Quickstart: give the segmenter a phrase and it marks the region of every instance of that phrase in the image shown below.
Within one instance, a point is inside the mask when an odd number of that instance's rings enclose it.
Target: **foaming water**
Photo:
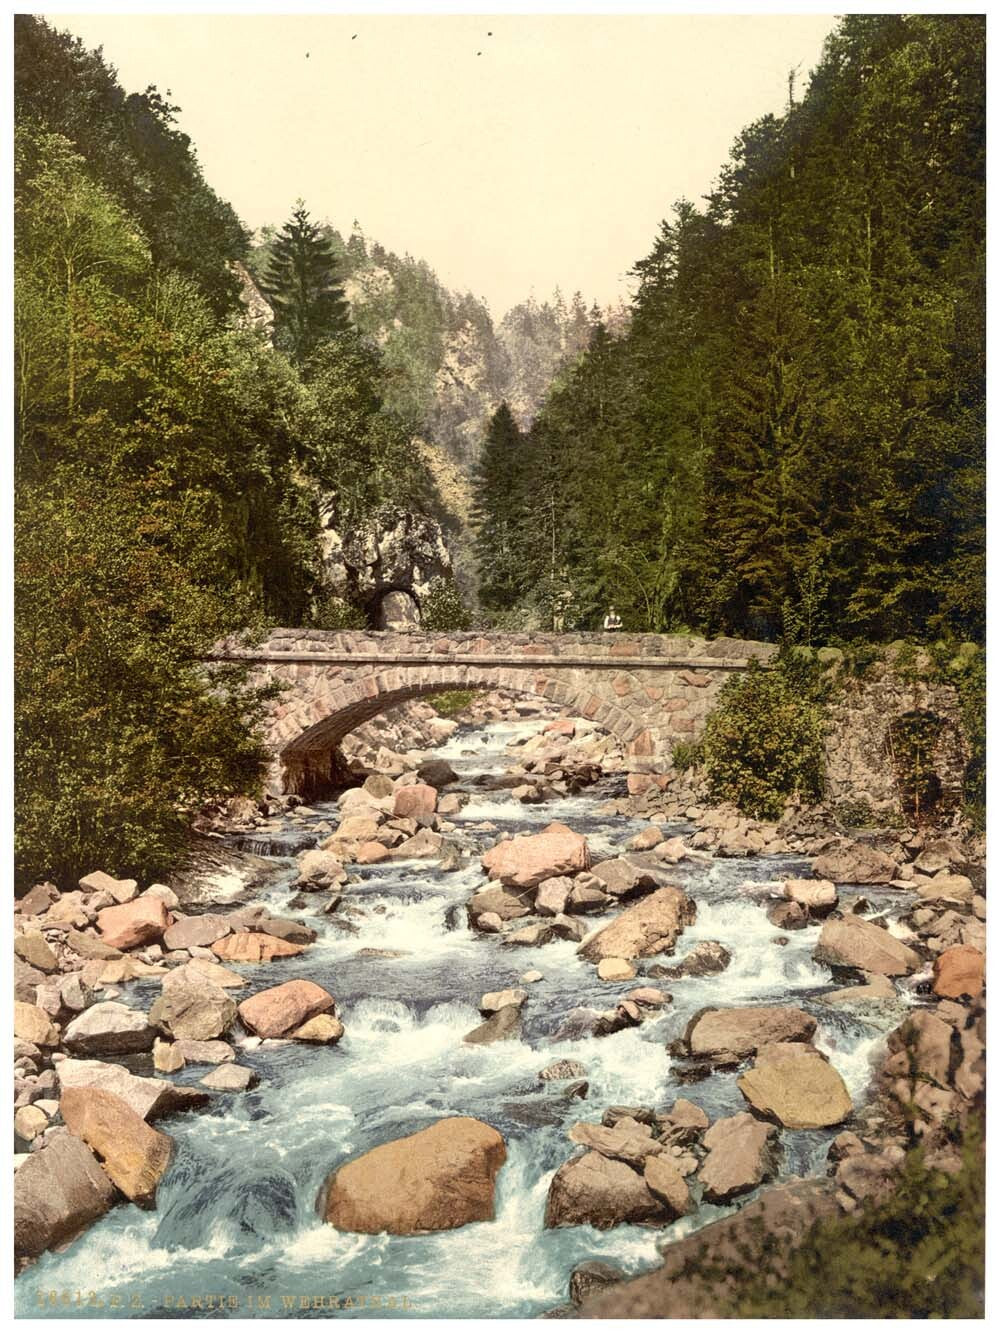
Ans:
[[[471,860],[452,872],[418,861],[357,868],[333,917],[324,914],[322,893],[299,902],[288,847],[325,836],[312,826],[336,821],[330,805],[268,831],[278,872],[258,896],[275,913],[300,916],[317,930],[317,940],[302,957],[261,966],[241,966],[251,993],[300,975],[315,980],[335,996],[346,1034],[335,1048],[271,1042],[237,1056],[260,1074],[259,1085],[245,1094],[216,1096],[207,1111],[172,1117],[161,1125],[175,1140],[175,1155],[159,1187],[155,1212],[118,1206],[60,1253],[47,1253],[16,1282],[18,1314],[79,1318],[109,1317],[533,1317],[566,1300],[569,1272],[582,1260],[604,1258],[631,1274],[655,1265],[659,1244],[711,1222],[727,1210],[706,1205],[665,1229],[620,1226],[604,1233],[588,1226],[545,1230],[544,1213],[550,1178],[572,1150],[566,1133],[578,1119],[597,1120],[609,1104],[667,1107],[681,1094],[703,1106],[713,1118],[745,1109],[733,1071],[716,1071],[693,1085],[668,1049],[700,1007],[764,1003],[798,1003],[818,1019],[817,1043],[841,1073],[858,1105],[892,1017],[824,1006],[818,996],[831,989],[830,973],[811,959],[819,928],[782,932],[767,921],[766,906],[777,881],[805,870],[797,858],[682,861],[670,875],[697,903],[697,921],[682,934],[675,957],[645,963],[678,963],[699,941],[718,940],[733,956],[718,976],[649,980],[673,996],[661,1015],[607,1037],[563,1039],[558,1034],[571,1009],[604,1010],[640,982],[603,984],[570,941],[519,949],[470,930],[464,904],[483,882],[477,852],[493,839],[473,827],[485,821],[516,835],[559,819],[586,834],[595,858],[617,853],[642,822],[597,812],[608,788],[528,807],[470,781],[517,761],[522,740],[538,731],[537,719],[459,730],[437,753],[453,765],[470,799],[453,821]],[[325,1178],[347,1159],[450,1115],[478,1116],[502,1132],[509,1156],[498,1177],[495,1220],[425,1237],[342,1234],[321,1221],[316,1203]],[[483,1021],[478,1004],[484,991],[516,986],[529,968],[543,973],[528,989],[520,1036],[492,1045],[467,1044],[462,1038]],[[782,1133],[786,1171],[821,1171],[832,1130]],[[44,1304],[48,1292],[143,1292],[142,1309]],[[557,1059],[577,1059],[586,1069],[587,1095],[567,1102],[558,1084],[542,1083],[538,1072]],[[247,896],[240,877],[214,876],[204,899],[226,904]],[[148,1007],[157,989],[145,983],[125,988],[125,1000]],[[206,1071],[196,1066],[178,1077],[189,1084]],[[191,1299],[214,1294],[220,1301],[191,1308]],[[612,917],[588,918],[588,929]]]

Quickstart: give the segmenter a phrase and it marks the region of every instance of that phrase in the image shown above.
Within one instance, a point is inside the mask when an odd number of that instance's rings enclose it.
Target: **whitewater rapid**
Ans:
[[[670,1106],[677,1096],[690,1097],[714,1118],[746,1109],[732,1070],[682,1084],[667,1048],[699,1007],[794,1002],[819,1019],[818,1040],[859,1105],[885,1031],[816,999],[831,986],[829,971],[811,961],[819,927],[789,933],[783,946],[762,905],[766,882],[806,872],[806,862],[792,857],[683,862],[675,879],[697,902],[697,920],[679,940],[676,962],[701,940],[718,940],[733,956],[722,975],[653,983],[670,990],[674,1002],[657,1018],[607,1037],[555,1040],[567,1011],[582,1005],[606,1009],[633,984],[602,984],[568,940],[533,948],[509,948],[469,930],[463,904],[484,880],[477,861],[449,874],[423,861],[362,868],[344,894],[354,934],[318,913],[326,895],[312,895],[306,910],[290,908],[296,862],[286,855],[268,888],[247,898],[309,922],[320,935],[302,956],[258,966],[238,965],[252,992],[301,975],[333,993],[346,1035],[334,1048],[291,1043],[237,1053],[260,1074],[260,1085],[246,1093],[218,1095],[207,1109],[157,1122],[176,1142],[175,1156],[159,1187],[155,1212],[119,1205],[60,1253],[47,1253],[16,1282],[17,1314],[60,1318],[246,1317],[269,1318],[532,1317],[566,1300],[569,1273],[580,1261],[603,1257],[630,1274],[654,1266],[663,1242],[685,1235],[728,1210],[709,1205],[665,1228],[543,1228],[545,1201],[551,1175],[572,1151],[567,1129],[615,1104]],[[329,1172],[350,1157],[449,1115],[473,1115],[498,1127],[507,1142],[508,1160],[499,1173],[495,1221],[422,1237],[358,1236],[338,1232],[317,1217],[316,1195]],[[474,775],[503,770],[506,746],[538,726],[527,722],[461,730],[436,754],[452,762],[472,799],[453,820],[459,830],[490,822],[498,832],[478,834],[485,846],[502,831],[527,832],[558,818],[588,836],[595,859],[619,850],[642,822],[598,812],[608,788],[531,807],[468,785]],[[482,1021],[477,1004],[482,993],[514,985],[529,968],[544,973],[528,990],[521,1040],[466,1046],[461,1037]],[[782,1131],[785,1173],[821,1172],[832,1131]],[[566,1102],[537,1073],[560,1057],[577,1059],[587,1067],[588,1097]],[[148,1009],[159,988],[147,981],[124,987],[123,1001]],[[217,900],[229,906],[239,898],[241,885],[220,879]],[[316,804],[312,823],[337,821],[336,806]],[[148,1056],[122,1060],[139,1073],[152,1073]],[[208,1071],[199,1065],[175,1077],[193,1084]],[[364,949],[399,951],[400,957],[357,956]]]

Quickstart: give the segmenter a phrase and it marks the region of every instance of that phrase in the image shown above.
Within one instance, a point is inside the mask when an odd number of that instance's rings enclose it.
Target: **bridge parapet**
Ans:
[[[752,659],[766,664],[778,650],[774,644],[731,638],[709,640],[692,636],[587,632],[571,633],[523,633],[344,631],[276,628],[260,644],[249,646],[235,639],[223,640],[217,647],[215,656],[263,661],[321,657],[367,659],[386,661],[447,658],[467,659],[632,660],[662,662],[675,661],[686,665],[702,661],[711,669],[745,669]]]

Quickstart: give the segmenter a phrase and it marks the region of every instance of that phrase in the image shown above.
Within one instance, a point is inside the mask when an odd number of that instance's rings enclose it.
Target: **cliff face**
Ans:
[[[240,321],[244,326],[264,334],[270,343],[272,339],[274,327],[274,313],[253,275],[241,261],[232,261],[230,268],[240,284],[240,298],[242,310]]]
[[[530,298],[511,309],[497,325],[484,301],[470,293],[449,292],[428,264],[408,256],[400,257],[369,240],[356,228],[347,240],[330,228],[328,232],[355,325],[380,346],[388,374],[387,406],[417,424],[420,435],[468,474],[475,464],[489,418],[503,400],[508,401],[521,427],[529,426],[554,377],[584,350],[598,318],[615,331],[627,320],[624,308],[601,310],[587,306],[579,292],[567,302],[558,291],[547,301]],[[266,269],[271,230],[262,233],[247,263],[257,276]],[[260,295],[249,273],[243,289],[249,317],[256,317]]]
[[[322,544],[326,576],[332,592],[367,610],[370,624],[380,629],[401,630],[416,628],[420,622],[420,609],[436,579],[448,579],[452,572],[451,558],[439,523],[432,518],[387,505],[374,513],[365,523],[342,534],[329,525],[323,529]]]
[[[408,256],[400,257],[365,238],[357,228],[347,240],[333,230],[328,231],[355,325],[380,347],[387,375],[386,406],[415,425],[418,446],[438,487],[444,509],[440,514],[458,581],[467,599],[475,595],[476,578],[471,539],[472,476],[491,415],[505,399],[522,429],[530,425],[553,380],[576,360],[585,348],[598,318],[614,331],[624,327],[627,317],[623,307],[613,310],[588,309],[579,292],[568,302],[558,292],[541,303],[533,297],[510,310],[496,325],[486,304],[474,295],[448,291],[428,264]],[[247,323],[270,330],[274,320],[254,278],[266,270],[271,229],[261,234],[245,269],[239,265]]]

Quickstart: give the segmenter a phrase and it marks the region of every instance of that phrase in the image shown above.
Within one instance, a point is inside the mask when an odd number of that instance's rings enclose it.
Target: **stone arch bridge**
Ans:
[[[306,793],[321,790],[342,773],[338,750],[344,737],[363,722],[407,700],[449,689],[504,689],[549,700],[593,721],[622,742],[633,770],[656,768],[668,763],[675,743],[697,736],[725,680],[754,661],[767,662],[777,650],[774,645],[742,640],[611,633],[532,634],[344,632],[276,628],[263,643],[247,648],[230,639],[219,645],[212,659],[248,661],[254,683],[276,683],[283,687],[269,708],[264,736],[273,759],[268,784],[273,791]]]

